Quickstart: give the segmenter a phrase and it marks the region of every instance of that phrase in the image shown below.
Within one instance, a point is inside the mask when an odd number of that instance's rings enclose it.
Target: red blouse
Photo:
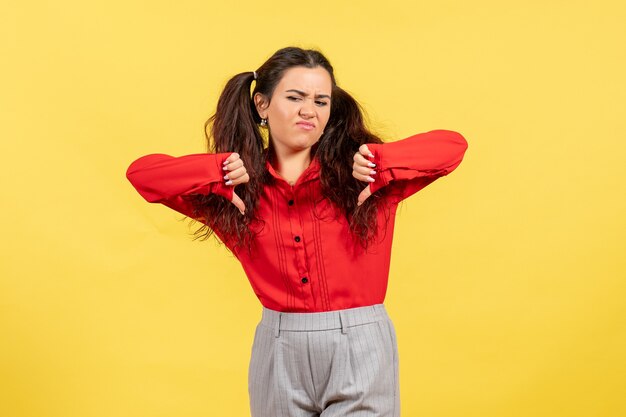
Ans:
[[[293,186],[284,180],[268,161],[266,168],[277,181],[263,190],[257,210],[259,215],[265,222],[252,255],[245,249],[235,250],[218,230],[213,230],[240,261],[253,289],[263,306],[275,310],[289,312],[321,312],[383,303],[387,288],[395,215],[399,202],[417,192],[438,178],[452,172],[461,162],[468,145],[462,134],[447,130],[434,130],[414,135],[400,141],[367,145],[374,156],[372,160],[376,165],[375,182],[371,183],[372,193],[384,186],[393,187],[387,198],[389,210],[378,210],[378,240],[365,251],[351,236],[346,218],[342,216],[335,217],[335,206],[327,199],[322,199],[319,177],[320,163],[315,156]],[[175,157],[163,154],[151,154],[139,158],[130,165],[126,174],[129,181],[148,202],[161,203],[191,218],[191,208],[181,195],[215,193],[231,200],[234,187],[224,185],[222,163],[231,153],[201,153]]]

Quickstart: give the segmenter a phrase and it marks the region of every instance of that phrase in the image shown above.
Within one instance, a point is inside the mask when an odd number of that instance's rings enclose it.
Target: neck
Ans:
[[[294,185],[300,176],[308,167],[311,161],[311,152],[309,148],[299,151],[286,151],[274,148],[272,154],[272,159],[274,168],[279,175],[292,185]]]

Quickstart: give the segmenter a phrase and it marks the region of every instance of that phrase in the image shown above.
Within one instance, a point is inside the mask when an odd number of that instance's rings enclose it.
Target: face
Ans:
[[[329,119],[330,113],[332,84],[330,74],[323,67],[309,68],[297,66],[286,70],[282,78],[276,87],[270,101],[258,92],[254,98],[258,113],[263,118],[267,119],[267,123],[270,133],[270,139],[275,149],[283,154],[297,152],[305,150],[315,144],[320,138]]]

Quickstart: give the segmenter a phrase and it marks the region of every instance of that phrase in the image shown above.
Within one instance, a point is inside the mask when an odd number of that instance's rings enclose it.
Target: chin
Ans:
[[[319,141],[320,137],[313,138],[312,135],[298,135],[291,138],[287,141],[276,141],[276,139],[272,138],[273,141],[281,143],[283,147],[289,148],[293,151],[301,151],[309,149],[313,146]]]
[[[309,148],[311,148],[314,144],[318,142],[319,139],[315,140],[311,140],[310,138],[302,138],[302,140],[295,142],[292,147],[295,149],[302,150]]]

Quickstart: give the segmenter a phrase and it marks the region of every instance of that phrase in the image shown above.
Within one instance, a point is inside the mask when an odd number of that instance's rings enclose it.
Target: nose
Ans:
[[[302,117],[306,117],[309,118],[314,116],[315,115],[315,111],[312,105],[312,101],[310,100],[303,100],[302,105],[299,112]]]

